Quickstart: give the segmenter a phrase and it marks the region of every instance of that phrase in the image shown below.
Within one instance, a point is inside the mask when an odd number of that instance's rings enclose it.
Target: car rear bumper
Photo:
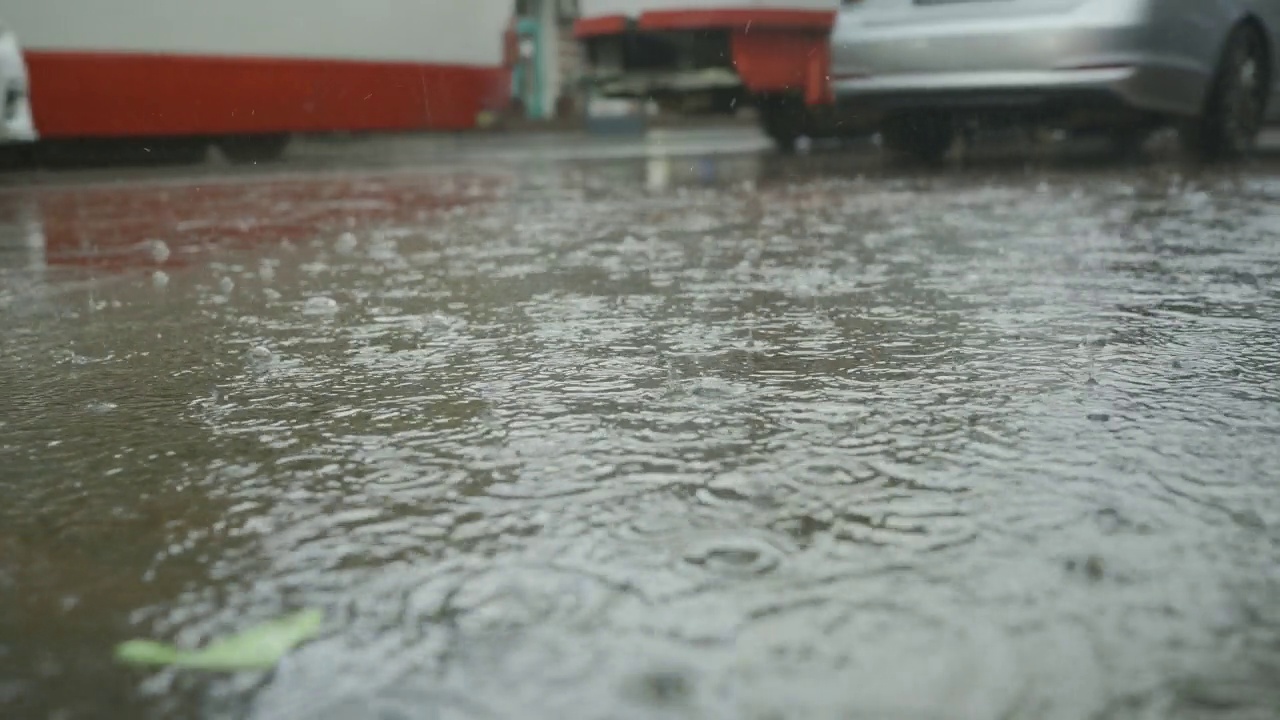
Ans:
[[[986,112],[1068,113],[1074,111],[1132,112],[1177,115],[1193,115],[1199,98],[1187,92],[1185,72],[1154,67],[1119,66],[1070,70],[999,71],[974,72],[906,73],[877,77],[832,78],[832,86],[838,105],[884,112],[913,109],[929,109]]]
[[[831,75],[832,91],[843,104],[856,100],[879,105],[936,103],[972,107],[979,105],[1018,106],[1082,97],[1145,112],[1187,116],[1199,112],[1210,77],[1204,68],[1170,51],[1159,19],[1136,12],[1103,14],[1118,5],[1084,3],[1077,11],[1045,16],[879,26],[854,11],[843,16],[835,31]]]

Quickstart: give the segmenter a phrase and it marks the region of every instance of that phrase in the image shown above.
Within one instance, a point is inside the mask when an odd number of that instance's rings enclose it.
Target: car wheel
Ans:
[[[894,118],[882,128],[881,135],[885,146],[892,154],[931,163],[939,162],[946,156],[954,141],[956,130],[953,119],[945,113],[915,113]]]
[[[286,134],[266,134],[262,135],[247,135],[224,137],[217,142],[219,148],[228,161],[234,164],[249,164],[274,161],[282,158],[291,138]]]
[[[1148,127],[1118,127],[1107,131],[1107,142],[1114,157],[1128,160],[1140,158],[1147,142],[1151,136],[1152,132]]]
[[[1209,160],[1238,158],[1248,153],[1254,146],[1263,123],[1268,84],[1267,73],[1267,56],[1263,38],[1251,25],[1239,25],[1232,31],[1227,41],[1201,116],[1189,122],[1180,129],[1182,144],[1195,156]]]

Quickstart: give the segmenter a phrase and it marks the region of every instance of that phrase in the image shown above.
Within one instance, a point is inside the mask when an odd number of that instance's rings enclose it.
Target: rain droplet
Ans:
[[[304,305],[303,312],[309,315],[330,315],[338,312],[338,303],[332,298],[325,296],[314,296],[307,299]]]
[[[349,254],[355,250],[357,246],[357,240],[354,234],[350,232],[344,232],[339,237],[335,243],[335,247],[336,251],[342,254]]]
[[[153,286],[159,289],[165,288],[169,283],[170,278],[169,278],[168,274],[160,270],[155,270],[152,275],[152,280]]]
[[[265,263],[259,266],[258,274],[260,279],[265,282],[271,282],[275,277],[275,269],[270,265]]]
[[[156,239],[149,241],[149,250],[151,255],[155,262],[163,264],[170,257],[171,253],[170,249],[164,241]]]
[[[716,538],[691,548],[683,557],[689,563],[702,566],[716,572],[731,574],[762,574],[770,571],[778,565],[781,559],[781,552],[771,545],[762,541],[750,538]]]
[[[256,363],[268,363],[273,359],[274,355],[267,347],[259,345],[251,348],[248,353],[250,360]]]
[[[223,294],[229,294],[233,291],[235,284],[233,280],[229,277],[224,277],[220,280],[219,287]]]

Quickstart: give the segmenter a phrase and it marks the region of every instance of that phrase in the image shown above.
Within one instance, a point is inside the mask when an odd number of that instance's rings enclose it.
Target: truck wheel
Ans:
[[[0,144],[0,169],[21,168],[28,168],[35,165],[37,159],[36,146],[35,142],[18,142],[14,143]]]
[[[785,96],[766,96],[757,101],[757,110],[763,131],[772,141],[779,152],[785,154],[794,153],[799,137],[803,134],[806,109],[801,99]]]
[[[790,155],[796,152],[798,145],[799,135],[788,133],[780,133],[778,134],[770,134],[770,137],[774,144],[776,150],[781,154]]]
[[[1232,31],[1227,40],[1201,115],[1180,128],[1180,139],[1185,149],[1195,156],[1205,160],[1238,159],[1253,149],[1262,126],[1269,85],[1267,53],[1264,40],[1255,28],[1247,24],[1240,24]]]
[[[147,138],[126,137],[122,138],[77,138],[42,140],[35,145],[35,162],[53,168],[98,167],[116,165],[149,166],[188,165],[202,163],[206,157],[208,145],[207,139],[197,136],[167,136]]]
[[[159,139],[143,143],[144,158],[149,157],[154,162],[160,164],[189,165],[202,163],[206,160],[209,143],[204,137],[173,137]]]
[[[216,145],[231,164],[253,164],[279,160],[283,155],[290,141],[289,135],[282,133],[278,134],[244,135],[224,137]]]

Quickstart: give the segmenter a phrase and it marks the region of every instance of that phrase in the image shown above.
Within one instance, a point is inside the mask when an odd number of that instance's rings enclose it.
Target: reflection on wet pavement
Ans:
[[[533,169],[497,163],[481,173],[377,171],[14,189],[0,195],[0,311],[7,337],[0,358],[0,704],[17,717],[364,718],[1272,718],[1280,704],[1280,450],[1278,182],[1268,168],[1200,175],[1164,167],[954,170],[934,175],[790,172],[801,162],[728,157],[556,162]],[[145,635],[190,645],[306,605],[326,610],[326,633],[269,673],[221,677],[119,669],[109,659],[115,642]]]

